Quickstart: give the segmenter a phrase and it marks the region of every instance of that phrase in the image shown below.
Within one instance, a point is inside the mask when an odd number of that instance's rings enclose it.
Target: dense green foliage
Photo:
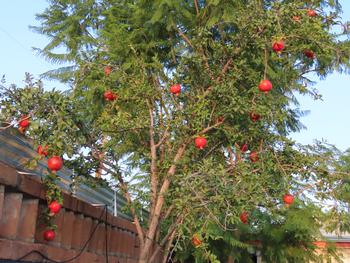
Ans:
[[[49,154],[65,154],[65,164],[75,169],[78,174],[89,176],[99,170],[113,177],[127,197],[131,193],[132,201],[130,207],[137,224],[141,204],[150,210],[150,218],[140,223],[146,230],[140,236],[142,262],[151,262],[149,250],[154,241],[165,246],[165,256],[173,243],[178,256],[184,259],[190,250],[188,245],[193,234],[198,232],[204,243],[193,252],[198,262],[221,260],[231,252],[237,262],[247,262],[248,239],[260,240],[263,247],[262,253],[267,262],[304,262],[315,259],[313,241],[319,239],[319,223],[332,213],[330,228],[348,230],[349,172],[347,158],[328,145],[301,146],[289,139],[288,134],[302,128],[299,118],[304,114],[298,107],[296,94],[310,95],[316,99],[320,96],[308,78],[311,71],[323,77],[335,70],[346,72],[349,68],[350,43],[339,16],[340,7],[337,1],[312,0],[308,1],[216,0],[201,1],[161,0],[150,1],[110,0],[51,0],[48,8],[37,16],[42,25],[34,29],[50,38],[48,45],[37,51],[50,61],[72,65],[46,73],[45,77],[58,78],[70,87],[65,91],[45,91],[40,83],[34,83],[28,76],[28,85],[23,88],[3,86],[1,97],[1,121],[15,123],[24,115],[30,115],[31,125],[27,133],[37,144],[50,145]],[[282,197],[288,191],[298,199],[290,211],[284,207]],[[261,79],[270,79],[274,88],[266,95],[257,89]],[[204,150],[196,149],[193,139],[199,135],[206,136],[208,144]],[[272,50],[272,43],[278,40],[285,41],[285,49],[279,54]],[[176,82],[182,85],[181,95],[175,96],[169,92],[169,87]],[[249,211],[249,225],[242,227],[239,217],[243,211]],[[108,89],[119,95],[115,101],[106,101],[103,94]],[[255,150],[259,158],[258,162],[251,162],[248,155]],[[247,143],[250,150],[246,154],[240,150],[242,143]],[[261,119],[255,122],[249,117],[252,112],[260,115]],[[312,60],[303,53],[311,49],[316,55]],[[316,10],[317,16],[308,16],[308,9]],[[103,73],[107,66],[111,68],[111,74]],[[321,211],[323,204],[331,206]]]

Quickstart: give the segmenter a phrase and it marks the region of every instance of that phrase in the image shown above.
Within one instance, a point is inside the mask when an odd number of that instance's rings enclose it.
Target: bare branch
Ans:
[[[224,141],[220,141],[217,143],[212,147],[211,148],[205,155],[203,158],[205,159],[206,158],[216,149],[217,149],[218,145],[219,147],[223,142]]]
[[[142,253],[141,254],[141,258],[146,258],[151,248],[159,222],[160,214],[165,200],[164,197],[165,193],[167,192],[170,185],[170,177],[171,177],[175,174],[178,161],[180,160],[184,153],[186,148],[189,141],[189,140],[185,142],[179,147],[177,152],[173,160],[173,163],[168,170],[166,178],[164,180],[157,197],[157,201],[154,209],[154,213],[149,223],[149,227]]]
[[[6,126],[0,127],[0,131],[5,130],[15,125],[13,124],[15,123],[5,122],[1,122],[2,124],[6,124]]]
[[[221,71],[220,75],[217,77],[216,82],[220,82],[220,81],[222,78],[227,72],[229,68],[233,61],[232,57],[228,59]]]
[[[193,46],[191,42],[187,36],[179,29],[177,28],[179,34],[186,43],[192,48],[193,48]]]
[[[173,232],[169,238],[166,244],[164,251],[165,251],[163,259],[163,262],[161,263],[166,263],[168,259],[168,256],[171,257],[171,253],[168,252],[173,244],[173,241],[176,235],[176,231],[173,231]]]
[[[150,122],[149,130],[150,142],[151,162],[151,218],[152,218],[154,211],[153,211],[155,206],[157,195],[158,178],[157,163],[157,156],[156,147],[154,139],[154,123],[153,108],[150,102],[148,102]]]
[[[168,126],[164,133],[162,137],[159,141],[155,146],[156,148],[160,147],[167,138],[168,138],[169,134],[168,129],[169,131],[169,127]]]
[[[194,0],[195,10],[196,8],[196,14],[199,15],[199,11],[198,2],[197,0]]]
[[[176,228],[183,220],[184,215],[180,217],[178,217],[178,218],[168,229],[168,231],[166,235],[158,245],[152,255],[150,259],[150,262],[154,262],[155,257],[157,256],[160,251],[164,246],[166,243],[168,246],[169,242],[171,245],[171,243],[176,233]]]
[[[221,125],[224,121],[225,120],[217,120],[215,124],[211,126],[209,126],[204,129],[200,132],[198,133],[200,134],[204,134],[213,129]]]
[[[103,169],[107,172],[117,177],[117,179],[120,185],[120,188],[124,194],[125,199],[126,197],[127,202],[130,206],[130,211],[133,217],[135,225],[137,231],[141,246],[143,246],[145,241],[144,233],[137,215],[135,210],[132,205],[133,203],[131,196],[128,190],[128,186],[127,185],[123,179],[121,173],[113,170],[106,167],[106,165],[111,166],[113,167],[114,165],[105,161],[103,161],[104,164]]]
[[[167,218],[170,214],[174,207],[172,204],[171,206],[169,206],[167,210],[162,217],[163,220]]]

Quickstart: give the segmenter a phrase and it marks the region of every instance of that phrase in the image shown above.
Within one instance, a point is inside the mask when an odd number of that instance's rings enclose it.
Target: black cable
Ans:
[[[100,221],[96,224],[96,225],[91,233],[89,238],[88,239],[85,243],[81,250],[77,255],[70,259],[63,261],[58,261],[51,259],[46,256],[41,252],[37,250],[33,250],[24,255],[18,259],[16,260],[19,261],[34,253],[39,255],[44,259],[54,263],[66,263],[71,261],[81,256],[81,255],[84,251],[86,247],[91,240],[97,228],[101,222],[100,220],[101,220],[105,211],[106,211],[106,220],[105,224],[107,227],[107,211],[108,213],[107,207],[109,206],[105,205],[105,210],[104,208],[98,220]],[[106,262],[108,263],[108,251],[106,248]],[[106,241],[107,239],[107,230],[106,232]],[[106,242],[106,246],[107,248],[107,244]]]
[[[106,263],[108,263],[108,234],[107,219],[107,204],[106,206],[105,221],[105,249],[106,259]]]

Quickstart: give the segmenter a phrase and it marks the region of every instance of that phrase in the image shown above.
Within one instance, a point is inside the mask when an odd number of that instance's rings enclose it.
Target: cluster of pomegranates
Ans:
[[[49,214],[50,216],[54,216],[60,212],[61,208],[61,204],[58,202],[54,200],[48,206],[49,210]],[[51,241],[55,239],[55,232],[53,228],[48,228],[48,229],[44,231],[43,236],[46,241]]]
[[[259,90],[267,94],[272,88],[273,87],[271,82],[267,79],[262,79],[258,86]],[[272,50],[278,54],[279,54],[283,51],[285,47],[285,43],[281,38],[280,40],[274,41],[272,44]],[[306,49],[305,51],[304,49],[304,54],[307,58],[311,59],[315,59],[315,54],[312,50],[308,49]],[[317,14],[315,10],[309,9],[308,11],[307,9],[307,14],[309,17],[313,17],[317,16]],[[294,16],[291,18],[295,21],[299,22],[302,18],[299,16]]]
[[[63,161],[61,157],[57,156],[53,156],[49,158],[47,164],[48,164],[48,168],[53,172],[56,172],[61,169],[63,165]],[[30,125],[30,121],[29,116],[24,116],[18,123],[19,127],[18,130],[23,134]],[[49,148],[48,147],[46,144],[45,146],[39,145],[37,149],[37,152],[40,156],[47,157]]]
[[[57,156],[53,156],[48,159],[47,164],[49,170],[54,173],[60,170],[63,166],[63,161],[61,157]],[[23,134],[30,125],[30,116],[23,116],[19,122],[18,123],[19,127],[19,131]],[[49,210],[49,214],[50,216],[54,216],[59,213],[59,212],[61,208],[61,204],[54,200],[48,206]],[[54,229],[50,228],[46,230],[45,230],[43,234],[43,236],[46,241],[50,241],[54,240],[55,236],[55,232]],[[42,157],[47,157],[49,153],[49,149],[48,145],[43,146],[39,145],[37,148],[37,153]]]
[[[48,159],[47,164],[50,171],[54,173],[60,170],[61,169],[63,165],[63,161],[61,157],[57,156],[53,156]],[[54,200],[48,205],[49,213],[50,216],[54,216],[60,212],[61,208],[61,204],[58,202]],[[44,231],[43,236],[46,241],[50,241],[54,240],[55,236],[55,232],[53,228],[48,228],[48,229]],[[46,144],[45,146],[39,145],[37,149],[37,153],[41,156],[46,157],[48,154],[48,147]]]
[[[288,207],[294,202],[294,196],[288,193],[283,196],[283,201],[287,208]],[[191,240],[194,247],[197,248],[202,244],[202,242],[198,234],[194,234],[192,237],[192,240]],[[240,215],[240,221],[244,224],[248,224],[249,220],[249,213],[245,211],[243,211]]]
[[[286,207],[288,207],[293,204],[294,200],[294,196],[288,193],[283,196],[283,203],[284,203]],[[248,212],[244,211],[243,211],[240,216],[240,221],[244,224],[248,224],[249,214]]]
[[[48,159],[47,164],[50,171],[54,173],[60,170],[63,166],[63,161],[61,157],[59,156],[53,156]],[[48,147],[46,144],[45,146],[39,145],[37,149],[37,152],[40,156],[47,157],[48,153]]]
[[[107,101],[113,101],[117,99],[118,98],[118,94],[110,90],[106,90],[103,95],[104,99]],[[112,70],[111,66],[106,66],[104,69],[104,73],[106,77],[110,77],[109,76]]]

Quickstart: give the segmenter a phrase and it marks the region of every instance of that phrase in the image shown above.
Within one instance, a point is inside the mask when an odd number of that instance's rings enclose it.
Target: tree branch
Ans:
[[[168,229],[168,231],[166,235],[158,245],[154,252],[153,253],[150,259],[150,262],[154,262],[154,260],[157,255],[167,242],[167,241],[172,240],[171,236],[175,235],[176,231],[175,231],[177,226],[183,221],[183,215],[182,217],[178,217],[178,218]]]
[[[198,4],[198,0],[194,0],[195,10],[196,8],[196,14],[199,15],[199,9]]]
[[[103,167],[104,170],[109,173],[116,176],[121,188],[122,192],[123,192],[128,204],[130,205],[130,210],[133,217],[136,229],[137,230],[140,243],[141,246],[143,246],[145,241],[144,238],[144,233],[137,215],[135,210],[132,205],[133,203],[131,196],[128,190],[128,186],[127,185],[123,179],[121,174],[118,170],[118,172],[114,171],[113,170],[106,167],[106,165],[113,167],[114,165],[110,163],[109,163],[104,160],[103,163],[105,164]]]
[[[15,124],[8,122],[1,122],[2,124],[6,124],[6,126],[0,127],[0,131],[5,130],[13,126]]]
[[[166,192],[167,192],[170,185],[170,177],[171,177],[175,174],[176,170],[176,165],[183,155],[187,146],[188,142],[184,142],[179,148],[173,160],[173,163],[168,170],[166,178],[165,178],[158,194],[153,216],[149,222],[149,226],[148,231],[142,253],[141,254],[141,259],[146,259],[153,243],[158,224],[159,224],[160,213],[163,207],[164,201],[165,201],[164,196]]]
[[[167,127],[167,128],[164,132],[163,136],[162,137],[155,146],[156,148],[160,147],[167,138],[169,135],[169,131],[168,133],[169,127]]]
[[[151,163],[151,211],[150,217],[152,218],[154,213],[154,209],[156,201],[157,195],[158,178],[157,163],[157,152],[155,143],[154,138],[154,124],[153,107],[152,107],[150,102],[148,102],[150,122],[149,130],[150,140]]]
[[[225,64],[222,69],[219,76],[216,79],[216,83],[219,83],[222,79],[229,69],[229,68],[233,61],[233,59],[234,58],[230,57]],[[210,85],[206,90],[204,94],[204,96],[208,95],[209,93],[212,89],[212,85]],[[240,49],[238,46],[233,53],[235,55],[239,53]]]
[[[187,36],[178,28],[177,29],[177,30],[179,34],[186,43],[192,48],[193,48],[193,46],[191,42]]]
[[[209,126],[204,129],[200,132],[198,133],[200,134],[204,134],[213,129],[221,125],[224,121],[225,120],[217,120],[215,124],[211,126]]]
[[[162,219],[166,219],[170,214],[174,207],[173,205],[170,205],[167,210],[162,217]]]
[[[221,71],[220,75],[217,77],[216,82],[219,82],[222,78],[227,72],[229,68],[233,61],[232,57],[228,59]]]
[[[103,136],[102,141],[102,147],[101,145],[102,150],[97,150],[98,152],[96,154],[97,158],[99,161],[99,166],[97,170],[96,171],[96,176],[97,178],[101,178],[101,176],[104,164],[103,165],[103,160],[105,157],[105,152],[103,150],[104,146],[107,142],[107,140],[106,136]]]
[[[163,260],[162,263],[166,263],[168,259],[168,257],[171,257],[170,252],[169,254],[170,249],[171,245],[172,247],[173,241],[176,235],[176,231],[173,231],[170,237],[169,237],[164,250]]]

